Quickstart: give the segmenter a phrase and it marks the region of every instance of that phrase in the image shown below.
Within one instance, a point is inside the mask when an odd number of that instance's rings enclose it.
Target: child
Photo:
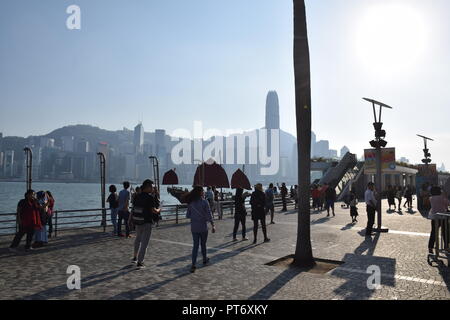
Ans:
[[[350,197],[350,214],[352,219],[352,223],[354,223],[358,222],[356,218],[358,217],[358,211],[357,207],[358,201],[355,193],[353,192],[351,192]]]

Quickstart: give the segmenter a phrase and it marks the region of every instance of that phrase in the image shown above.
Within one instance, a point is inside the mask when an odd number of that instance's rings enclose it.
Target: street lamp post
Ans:
[[[382,156],[382,148],[386,147],[387,143],[384,139],[386,136],[386,131],[382,129],[383,125],[381,121],[382,111],[383,108],[393,109],[393,108],[385,104],[372,99],[364,98],[362,98],[372,104],[374,117],[374,121],[373,125],[375,130],[375,140],[370,141],[370,145],[376,150],[376,188],[378,192],[377,203],[377,210],[378,214],[377,221],[377,228],[373,230],[380,233],[383,232],[387,232],[390,230],[387,228],[382,228],[382,200],[381,196],[382,190],[382,165],[381,160]],[[377,120],[376,105],[379,109],[378,119]]]
[[[423,163],[428,167],[429,165],[432,161],[430,157],[431,157],[431,155],[427,146],[427,142],[430,141],[435,141],[432,139],[421,135],[417,135],[418,137],[423,138],[424,142],[424,150],[423,148],[425,158],[422,160],[422,164]]]

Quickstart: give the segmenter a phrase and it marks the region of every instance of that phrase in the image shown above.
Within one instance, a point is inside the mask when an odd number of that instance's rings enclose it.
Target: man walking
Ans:
[[[264,242],[268,242],[271,240],[267,236],[266,224],[265,217],[265,194],[263,190],[262,184],[257,184],[255,187],[255,191],[252,193],[250,202],[252,209],[252,219],[254,222],[254,226],[253,230],[254,234],[254,240],[253,244],[257,244],[258,221],[261,220],[262,229],[264,237]]]
[[[327,217],[331,216],[330,215],[330,209],[331,207],[333,216],[335,216],[335,212],[334,210],[336,198],[336,192],[334,188],[332,188],[327,184],[326,183],[325,200],[327,213]]]
[[[121,231],[122,221],[123,219],[125,226],[126,232],[126,236],[127,238],[131,238],[130,233],[129,222],[128,224],[129,216],[129,211],[130,193],[128,190],[130,186],[129,182],[125,181],[123,184],[123,190],[120,191],[119,196],[118,203],[119,201],[118,212],[118,224],[117,228],[118,236],[120,237],[124,237],[124,236]]]
[[[266,201],[265,206],[265,210],[266,216],[269,211],[270,211],[271,219],[271,224],[275,224],[274,221],[274,193],[273,186],[272,182],[269,186],[269,187],[265,192],[265,197]]]
[[[153,189],[153,182],[150,180],[145,180],[141,188],[141,193],[137,195],[134,201],[132,216],[133,223],[136,227],[136,238],[134,244],[134,255],[132,261],[133,263],[137,263],[137,268],[140,269],[145,268],[144,259],[151,235],[152,230],[152,226],[158,219],[161,210],[156,208],[158,206]]]
[[[377,205],[377,203],[374,192],[374,184],[373,182],[369,182],[368,187],[365,193],[365,198],[367,214],[368,218],[365,237],[370,237],[372,234],[373,225],[375,221],[375,213]]]

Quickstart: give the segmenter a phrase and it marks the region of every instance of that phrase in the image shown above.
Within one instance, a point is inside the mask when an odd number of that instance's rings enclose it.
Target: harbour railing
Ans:
[[[112,226],[111,215],[107,214],[112,209],[104,208],[96,209],[55,210],[50,218],[52,223],[52,236],[57,237],[59,233],[67,231],[90,228],[102,228],[105,233],[107,226]],[[173,223],[178,224],[186,221],[187,204],[179,204],[177,205],[163,205],[161,213],[162,220],[159,223]],[[16,213],[0,213],[0,237],[15,234],[18,230],[17,217]],[[219,202],[220,210],[213,209],[214,219],[220,220],[227,216],[234,216],[234,201],[229,201],[223,201]],[[281,199],[275,199],[274,204],[275,207],[281,207],[282,203]],[[249,214],[251,210],[247,201],[246,207]],[[287,203],[292,203],[292,200],[288,198]]]

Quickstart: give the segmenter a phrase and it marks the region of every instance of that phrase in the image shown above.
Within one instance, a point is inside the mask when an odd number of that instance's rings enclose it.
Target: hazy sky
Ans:
[[[295,107],[292,47],[293,30],[292,1],[288,0],[127,0],[47,0],[43,1],[1,0],[0,5],[0,133],[23,136],[45,134],[56,128],[71,124],[91,124],[107,129],[132,128],[142,117],[146,132],[163,127],[170,133],[177,128],[192,129],[194,120],[201,120],[206,128],[229,129],[250,129],[264,126],[264,106],[268,90],[276,90],[279,96],[281,128],[295,135]],[[433,160],[450,168],[450,0],[308,0],[307,8],[312,65],[313,128],[319,139],[329,139],[332,148],[339,149],[345,144],[359,156],[373,135],[371,106],[360,98],[368,97],[383,101],[395,108],[384,113],[383,121],[388,134],[389,146],[397,146],[397,157],[405,156],[415,163],[422,159],[421,142],[415,135],[421,133],[437,139],[430,146]],[[68,30],[66,26],[66,8],[73,3],[81,7],[81,30]]]

